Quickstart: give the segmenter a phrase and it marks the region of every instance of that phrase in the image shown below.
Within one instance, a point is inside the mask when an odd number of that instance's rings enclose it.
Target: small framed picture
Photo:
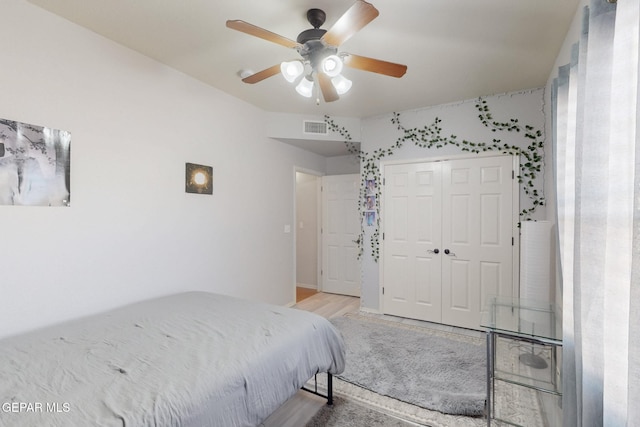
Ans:
[[[376,194],[376,183],[375,179],[367,179],[366,182],[366,193],[367,195],[371,195]]]
[[[205,194],[212,195],[212,167],[208,166],[190,163],[186,163],[185,190],[188,193]]]
[[[365,206],[367,210],[372,210],[376,208],[376,196],[374,195],[367,195],[365,201]]]
[[[369,226],[374,226],[375,224],[376,212],[374,211],[366,211],[365,214],[366,225]]]

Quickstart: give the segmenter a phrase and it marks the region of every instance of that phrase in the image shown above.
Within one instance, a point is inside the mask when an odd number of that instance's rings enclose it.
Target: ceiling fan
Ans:
[[[326,19],[326,13],[319,9],[308,9],[307,18],[313,28],[301,32],[295,41],[241,20],[227,20],[226,27],[296,50],[303,59],[281,63],[243,78],[243,82],[253,84],[280,73],[291,83],[297,83],[296,91],[306,97],[312,97],[314,89],[318,86],[326,103],[338,100],[340,94],[346,93],[351,88],[351,82],[340,74],[343,66],[399,78],[406,73],[408,66],[338,51],[338,47],[345,42],[379,15],[379,11],[371,4],[363,0],[357,0],[338,20],[329,30],[321,29]],[[316,100],[319,104],[319,95]]]

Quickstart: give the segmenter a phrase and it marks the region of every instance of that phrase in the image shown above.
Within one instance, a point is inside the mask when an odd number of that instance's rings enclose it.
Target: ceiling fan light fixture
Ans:
[[[338,95],[342,95],[347,92],[349,91],[352,86],[352,81],[348,79],[341,75],[337,75],[337,76],[332,78],[332,83],[335,88]]]
[[[344,66],[399,78],[406,73],[408,66],[347,53],[339,53],[339,47],[378,16],[379,12],[372,4],[362,0],[356,0],[354,4],[327,30],[320,28],[324,23],[326,18],[325,12],[319,9],[308,9],[307,19],[313,28],[303,31],[293,40],[241,20],[226,20],[226,27],[295,50],[303,59],[276,64],[259,72],[250,74],[245,71],[241,73],[243,83],[253,84],[280,73],[289,82],[295,86],[297,92],[302,96],[310,98],[315,95],[316,103],[320,103],[321,94],[325,102],[333,102],[338,100],[340,95],[350,91],[352,82],[341,75]]]
[[[305,77],[305,78],[301,79],[301,80],[296,87],[296,91],[301,95],[308,98],[312,96],[313,92],[313,88],[314,84],[313,81]]]
[[[283,62],[281,64],[281,72],[284,77],[288,82],[292,83],[303,73],[304,69],[302,62],[298,60],[293,60],[295,61]]]
[[[330,55],[323,59],[321,63],[321,71],[330,77],[335,77],[341,73],[343,67],[343,63],[340,57],[334,54],[335,55]]]

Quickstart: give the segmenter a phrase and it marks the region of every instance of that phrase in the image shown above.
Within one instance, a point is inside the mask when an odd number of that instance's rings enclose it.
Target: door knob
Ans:
[[[455,256],[456,256],[456,254],[452,252],[451,253],[449,249],[445,249],[444,252],[446,255]]]
[[[439,254],[437,253],[439,253],[439,249],[435,248],[437,249],[431,250],[426,251],[429,253]]]

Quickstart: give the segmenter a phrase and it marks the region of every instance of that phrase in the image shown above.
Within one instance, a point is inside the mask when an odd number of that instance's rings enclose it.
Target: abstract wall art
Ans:
[[[0,205],[45,206],[70,206],[70,148],[71,134],[66,131],[4,119],[0,119]]]

